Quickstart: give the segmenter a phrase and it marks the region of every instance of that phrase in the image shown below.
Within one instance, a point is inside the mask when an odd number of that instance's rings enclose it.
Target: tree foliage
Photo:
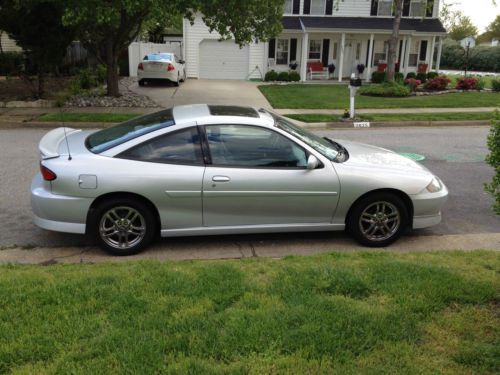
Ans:
[[[57,2],[49,0],[31,0],[27,1],[3,0],[0,4],[0,29],[5,31],[24,51],[29,63],[37,73],[38,77],[37,97],[44,97],[44,73],[52,69],[60,63],[65,55],[66,48],[73,39],[74,35],[73,29],[63,25],[62,20],[63,9]]]
[[[467,37],[474,37],[478,35],[478,30],[476,26],[472,22],[471,17],[466,16],[461,12],[456,12],[449,29],[448,28],[448,33],[450,37],[454,40],[459,41]]]
[[[486,158],[486,162],[490,164],[494,169],[495,173],[491,182],[485,185],[485,190],[494,197],[495,201],[493,208],[496,214],[500,215],[500,112],[496,111],[494,114],[490,131],[487,142],[488,147],[490,151]]]
[[[100,61],[106,65],[108,70],[108,95],[118,96],[118,57],[138,35],[145,28],[158,24],[165,25],[172,24],[182,15],[192,22],[199,11],[203,15],[203,20],[211,30],[219,33],[222,39],[234,38],[238,44],[243,45],[255,40],[265,40],[278,34],[281,30],[281,20],[284,4],[282,0],[171,0],[167,2],[162,0],[109,0],[105,2],[98,0],[67,0],[64,18],[64,22],[77,28],[79,37],[85,47],[94,53]]]

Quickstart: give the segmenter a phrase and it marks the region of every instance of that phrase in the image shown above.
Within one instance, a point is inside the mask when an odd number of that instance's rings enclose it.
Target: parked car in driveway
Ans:
[[[145,83],[153,81],[166,80],[172,82],[174,85],[179,86],[180,82],[184,82],[186,78],[185,66],[185,62],[172,53],[153,53],[145,56],[143,60],[139,63],[137,72],[138,76],[138,84],[143,87]]]
[[[438,224],[441,219],[440,211],[449,193],[441,180],[420,164],[388,150],[354,142],[322,138],[267,110],[232,106],[190,105],[171,108],[98,131],[84,131],[67,128],[53,129],[42,138],[39,145],[41,156],[40,171],[32,181],[32,206],[37,226],[50,230],[74,233],[88,233],[96,237],[102,247],[113,254],[122,255],[137,253],[151,243],[158,233],[165,237],[219,234],[346,230],[360,243],[367,246],[387,246],[411,228],[422,228]]]

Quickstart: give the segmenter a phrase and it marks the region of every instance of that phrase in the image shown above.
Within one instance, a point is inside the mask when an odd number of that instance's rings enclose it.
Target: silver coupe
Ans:
[[[84,131],[67,128],[53,129],[42,138],[39,145],[41,155],[40,172],[34,177],[31,188],[34,220],[37,225],[48,230],[73,233],[87,233],[96,237],[103,248],[116,255],[129,255],[144,249],[159,233],[162,237],[249,233],[348,230],[359,243],[368,246],[387,246],[409,229],[427,227],[440,223],[441,209],[449,193],[441,180],[420,164],[388,150],[360,143],[322,138],[267,110],[232,106],[190,105],[171,108],[98,131]]]

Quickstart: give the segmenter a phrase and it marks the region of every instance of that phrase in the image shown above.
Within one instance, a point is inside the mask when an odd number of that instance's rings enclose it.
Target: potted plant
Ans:
[[[333,75],[336,69],[336,66],[332,63],[327,66],[327,67],[329,75]]]
[[[297,62],[295,61],[294,61],[289,64],[289,68],[292,70],[296,70],[298,66]]]
[[[362,75],[365,69],[365,65],[363,64],[358,64],[356,68],[358,72],[358,75]]]

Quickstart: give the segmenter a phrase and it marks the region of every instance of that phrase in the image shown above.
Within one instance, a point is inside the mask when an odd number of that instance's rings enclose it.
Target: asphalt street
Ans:
[[[483,161],[487,153],[486,142],[489,127],[449,127],[447,128],[395,128],[321,131],[317,133],[337,139],[348,139],[372,144],[401,152],[417,153],[426,157],[423,163],[432,171],[442,178],[450,190],[450,198],[443,211],[443,221],[440,225],[427,229],[415,231],[411,237],[433,235],[495,233],[500,232],[500,218],[491,211],[492,198],[483,191],[483,183],[491,180],[494,170]],[[41,230],[31,223],[30,196],[30,185],[31,179],[38,169],[38,141],[48,129],[1,129],[0,134],[0,247],[8,247],[14,245],[25,247],[56,247],[69,246],[74,247],[89,245],[84,236],[63,234]],[[344,233],[299,233],[295,234],[279,234],[203,237],[161,239],[155,248],[206,249],[222,248],[226,245],[242,244],[251,252],[254,244],[266,244],[285,247],[299,242],[305,245],[329,246],[333,249],[351,241]]]

